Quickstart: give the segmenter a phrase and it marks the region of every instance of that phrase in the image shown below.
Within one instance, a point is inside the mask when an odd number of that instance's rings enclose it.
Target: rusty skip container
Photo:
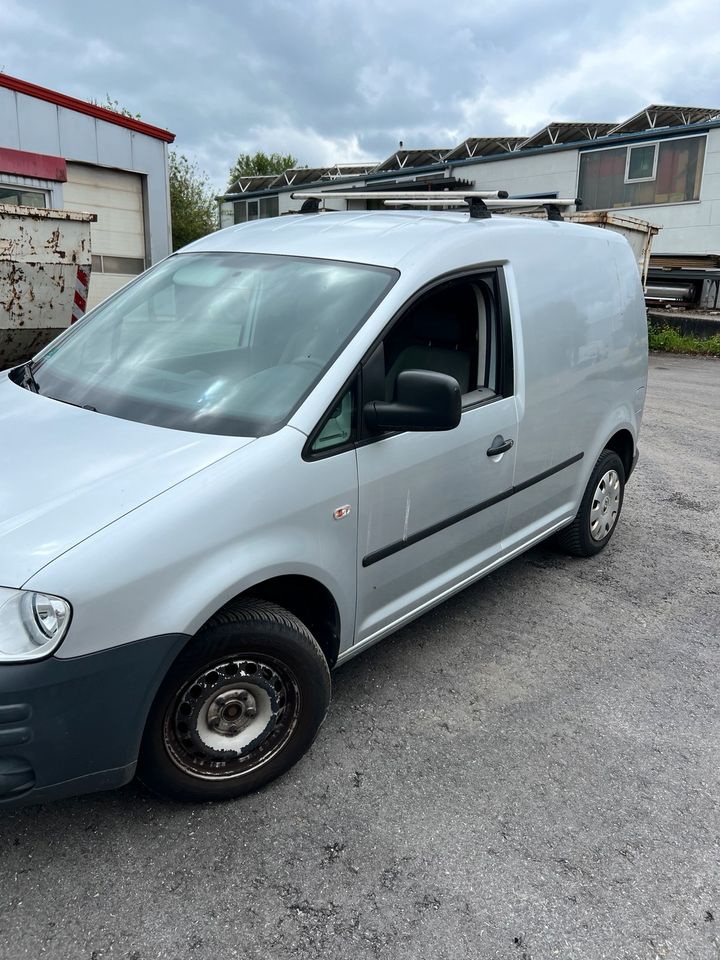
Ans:
[[[0,205],[0,371],[30,358],[85,312],[91,268],[90,224],[97,219],[96,214],[22,206]]]
[[[644,220],[616,211],[595,210],[570,213],[563,212],[563,220],[604,228],[622,234],[628,242],[635,256],[644,290],[647,286],[647,275],[653,240],[661,228]],[[541,219],[545,219],[546,213],[533,210],[525,212],[519,211],[520,215]],[[552,205],[552,199],[548,198],[547,203]]]
[[[636,258],[644,289],[647,285],[647,275],[653,239],[658,233],[660,228],[644,220],[627,215],[617,210],[611,211],[581,211],[571,214],[566,218],[574,222],[587,224],[608,229],[621,234],[626,238]]]

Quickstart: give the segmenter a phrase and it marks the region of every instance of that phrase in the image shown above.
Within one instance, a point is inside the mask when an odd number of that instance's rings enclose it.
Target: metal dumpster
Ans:
[[[660,228],[644,220],[613,211],[579,211],[565,217],[573,222],[587,224],[609,229],[622,234],[627,239],[636,258],[644,289],[647,284],[647,274],[653,239],[658,232]]]
[[[644,220],[613,211],[596,210],[598,211],[580,211],[572,213],[563,212],[563,220],[609,229],[623,235],[628,242],[635,256],[644,289],[647,285],[647,275],[653,240],[661,228]],[[545,218],[546,214],[529,208],[526,212],[521,209],[512,211],[516,214],[541,219]],[[548,199],[547,203],[552,204],[552,199]]]
[[[0,371],[28,359],[85,312],[91,265],[90,223],[97,219],[95,214],[21,206],[0,205]]]

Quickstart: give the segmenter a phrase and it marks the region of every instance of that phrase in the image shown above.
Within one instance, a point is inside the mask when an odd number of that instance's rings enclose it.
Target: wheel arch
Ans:
[[[339,652],[341,633],[341,621],[339,608],[331,592],[324,584],[310,576],[299,574],[286,574],[271,577],[247,587],[227,601],[207,618],[206,623],[230,605],[247,598],[256,598],[270,601],[286,609],[300,620],[314,636],[321,648],[331,669],[335,665]]]
[[[633,436],[629,429],[623,428],[615,432],[605,443],[604,448],[611,450],[619,456],[623,464],[626,480],[628,479],[633,470],[635,450],[635,441]]]

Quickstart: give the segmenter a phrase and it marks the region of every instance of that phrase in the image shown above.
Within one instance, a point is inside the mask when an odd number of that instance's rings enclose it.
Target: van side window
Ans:
[[[385,371],[385,400],[393,400],[398,374],[403,370],[414,369],[438,371],[454,377],[459,383],[466,405],[492,395],[497,386],[497,314],[492,276],[477,276],[451,281],[431,291],[412,304],[384,339]]]
[[[314,439],[310,449],[313,454],[319,454],[340,448],[355,441],[355,390],[352,386],[338,401],[328,414]]]

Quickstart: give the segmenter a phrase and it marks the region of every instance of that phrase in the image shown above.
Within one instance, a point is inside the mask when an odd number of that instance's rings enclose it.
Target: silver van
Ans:
[[[449,212],[389,211],[305,214],[239,225],[208,236],[152,268],[64,333],[31,361],[0,376],[0,803],[8,805],[115,787],[138,775],[153,791],[180,800],[226,799],[254,790],[286,771],[308,750],[329,708],[332,669],[551,534],[572,555],[590,557],[608,545],[620,515],[625,484],[634,467],[646,386],[647,340],[641,283],[630,247],[618,235],[573,223]]]

